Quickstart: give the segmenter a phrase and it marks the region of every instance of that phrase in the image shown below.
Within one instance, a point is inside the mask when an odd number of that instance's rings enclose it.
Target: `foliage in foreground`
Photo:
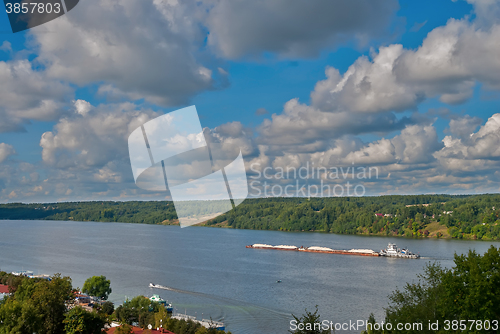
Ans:
[[[68,307],[72,306],[74,301],[73,290],[70,277],[62,277],[58,274],[52,276],[49,280],[41,278],[30,278],[23,276],[17,276],[4,272],[0,272],[0,283],[9,285],[10,295],[0,301],[0,334],[21,334],[32,333],[59,334],[63,333],[72,334],[99,334],[106,323],[108,314],[99,309],[95,312],[89,312],[80,307],[73,307],[68,312]],[[113,303],[105,302],[102,309],[112,313]]]
[[[100,314],[95,312],[89,312],[80,307],[74,307],[67,313],[64,322],[65,328],[65,333],[70,334],[97,334],[101,333],[101,329],[104,328],[106,321],[104,314]]]
[[[172,319],[161,304],[154,302],[143,296],[139,296],[127,301],[115,310],[112,302],[105,302],[99,307],[95,307],[93,312],[89,312],[78,306],[73,307],[74,298],[72,285],[70,277],[62,277],[58,274],[52,276],[50,280],[17,276],[4,272],[0,272],[0,282],[8,284],[12,294],[0,301],[0,334],[26,334],[33,333],[56,334],[98,334],[107,322],[112,318],[116,319],[125,325],[116,332],[130,333],[130,325],[138,325],[146,330],[151,324],[154,328],[161,327],[177,334],[225,334],[226,332],[213,329],[206,329],[196,322]],[[95,276],[86,280],[90,285],[85,290],[90,293],[110,292],[109,281],[103,276]],[[99,296],[103,297],[104,293]]]
[[[330,334],[332,330],[326,329],[322,329],[321,324],[320,315],[318,315],[318,307],[316,304],[315,312],[311,312],[306,309],[305,312],[300,318],[292,314],[294,321],[295,327],[298,327],[294,330],[289,330],[290,333],[295,334]]]
[[[402,330],[369,330],[366,334],[398,333],[497,333],[500,328],[495,329],[494,321],[500,321],[500,250],[491,245],[487,252],[482,256],[471,250],[467,255],[455,255],[455,266],[449,269],[442,268],[439,264],[428,264],[425,269],[424,274],[420,275],[417,283],[407,284],[403,291],[396,290],[389,298],[391,302],[386,311],[385,323],[398,324],[413,324],[422,323],[422,329],[413,328]],[[429,328],[429,323],[434,324],[438,322],[438,328]],[[485,327],[487,319],[489,323],[489,330]],[[472,319],[482,321],[472,323]]]
[[[141,296],[135,296],[132,300],[128,300],[118,307],[115,311],[116,318],[126,325],[138,324],[142,328],[146,329],[150,325],[154,328],[163,328],[171,331],[177,334],[225,334],[225,331],[219,331],[215,329],[207,329],[198,323],[192,321],[178,320],[170,317],[163,306],[157,302],[150,301],[147,297]]]
[[[0,333],[11,334],[39,333],[54,334],[64,333],[64,323],[66,311],[66,307],[65,303],[72,299],[72,292],[71,279],[68,277],[61,277],[58,273],[49,280],[21,278],[12,296],[3,299],[0,303]]]

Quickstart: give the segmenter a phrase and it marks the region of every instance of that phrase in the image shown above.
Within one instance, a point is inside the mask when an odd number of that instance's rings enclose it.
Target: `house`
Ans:
[[[383,217],[385,215],[381,213],[375,213],[375,216],[379,217]]]
[[[132,333],[136,334],[149,333],[156,334],[154,333],[163,334],[176,334],[172,332],[164,329],[158,329],[144,330],[140,328],[135,326],[131,326],[132,330]],[[107,329],[106,332],[108,334],[114,334],[119,327],[114,327]]]
[[[4,297],[9,295],[10,294],[8,285],[6,285],[0,284],[0,299],[3,299]]]

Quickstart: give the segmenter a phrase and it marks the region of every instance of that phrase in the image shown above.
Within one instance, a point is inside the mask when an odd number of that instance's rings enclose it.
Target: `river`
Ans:
[[[227,329],[235,334],[286,333],[290,327],[291,314],[300,315],[318,305],[321,318],[340,323],[365,319],[372,311],[379,322],[383,319],[384,309],[388,304],[388,296],[394,289],[404,287],[405,283],[415,281],[427,262],[439,261],[443,266],[452,267],[454,253],[467,253],[471,248],[483,254],[492,244],[500,248],[500,242],[372,237],[311,233],[298,233],[225,229],[219,228],[166,226],[113,223],[43,221],[0,221],[0,269],[5,271],[30,270],[42,274],[60,273],[73,278],[73,287],[82,287],[86,278],[95,275],[104,275],[111,280],[112,293],[109,299],[117,304],[140,294],[148,296],[158,294],[173,304],[177,312],[224,321]],[[393,242],[423,256],[417,260],[377,257],[369,257],[252,249],[246,249],[245,245],[256,243],[279,244],[302,246],[322,246],[338,249],[365,248],[379,250],[386,247],[388,242]],[[149,282],[169,286],[172,290],[149,289]]]

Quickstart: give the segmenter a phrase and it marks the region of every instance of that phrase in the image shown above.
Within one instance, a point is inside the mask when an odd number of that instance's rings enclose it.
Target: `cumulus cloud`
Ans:
[[[208,37],[208,43],[222,56],[233,59],[248,55],[259,56],[264,52],[270,52],[286,57],[316,56],[324,47],[330,49],[354,38],[361,43],[367,39],[380,37],[384,34],[388,24],[398,8],[397,1],[362,0],[342,1],[335,0],[329,1],[305,1],[301,0],[291,3],[285,0],[270,0],[241,1],[219,0],[213,2],[213,6],[207,14],[206,25],[210,33]]]
[[[16,60],[5,62],[0,60],[0,81],[4,83],[0,92],[0,118],[3,120],[0,123],[0,132],[21,131],[25,128],[22,126],[31,120],[49,121],[58,119],[61,115],[65,113],[64,107],[72,92],[68,86],[56,80],[47,78],[44,72],[34,70],[31,63],[27,60]]]
[[[164,1],[104,0],[82,1],[78,6],[78,10],[46,24],[41,28],[31,30],[31,34],[35,37],[33,42],[39,51],[38,61],[46,65],[48,75],[80,85],[105,82],[103,92],[113,92],[114,96],[121,95],[133,100],[144,99],[162,105],[175,105],[183,103],[196,93],[213,87],[212,70],[200,64],[197,58],[198,50],[203,42],[204,35],[191,2]]]
[[[141,110],[131,103],[96,106],[85,113],[79,113],[62,119],[55,125],[53,130],[44,133],[40,141],[43,162],[51,166],[62,169],[78,169],[101,168],[111,161],[119,160],[124,161],[128,156],[127,138],[130,133],[148,120],[159,115],[150,110]],[[85,100],[79,104],[87,105]]]
[[[74,105],[75,111],[79,114],[84,116],[92,109],[92,105],[88,102],[84,100],[79,99],[75,101],[74,100]]]
[[[500,159],[500,114],[497,113],[490,117],[484,125],[475,133],[471,133],[467,136],[463,136],[462,133],[458,133],[461,137],[446,136],[443,141],[445,147],[434,154],[445,167],[451,170],[478,170],[490,168],[498,168],[498,162]]]
[[[467,142],[473,134],[477,127],[482,124],[482,120],[477,117],[472,117],[468,115],[464,115],[466,116],[454,119],[451,119],[449,123],[449,132],[455,136]]]
[[[68,113],[54,125],[53,129],[41,135],[42,162],[29,163],[7,158],[15,152],[12,146],[0,143],[0,162],[3,161],[0,167],[0,199],[12,201],[50,201],[112,199],[118,200],[135,199],[167,199],[167,193],[162,193],[142,191],[135,186],[130,164],[127,140],[130,133],[148,120],[160,116],[157,112],[129,103],[105,104],[94,106],[83,100],[75,101],[75,109],[73,113]]]
[[[396,44],[380,48],[377,53],[372,52],[371,58],[363,56],[356,60],[342,76],[336,68],[326,68],[326,79],[318,82],[311,95],[312,105],[324,111],[340,112],[348,110],[355,112],[374,113],[379,112],[413,110],[426,98],[438,97],[443,102],[449,104],[463,103],[471,97],[476,83],[480,82],[490,89],[500,89],[500,61],[497,56],[500,52],[500,46],[497,42],[500,38],[500,25],[497,18],[495,22],[488,21],[490,25],[484,26],[475,21],[471,22],[466,19],[459,20],[451,19],[445,26],[437,28],[430,32],[418,49],[414,50],[404,49],[402,45]]]
[[[3,163],[8,157],[13,155],[17,153],[16,152],[13,146],[5,143],[0,143],[0,163]]]
[[[367,56],[360,57],[342,76],[336,68],[330,67],[326,69],[327,79],[317,83],[315,88],[311,95],[312,105],[324,111],[342,112],[347,111],[373,113],[391,111],[402,111],[415,108],[424,97],[423,93],[400,84],[392,71],[398,58],[405,52],[401,45],[392,45],[380,48],[379,53],[374,56],[371,62]]]
[[[497,42],[500,37],[500,26],[497,22],[486,29],[478,27],[475,23],[471,23],[466,20],[457,20],[451,19],[446,26],[437,28],[431,31],[420,47],[415,51],[409,50],[402,55],[395,66],[394,71],[399,80],[403,83],[420,86],[430,95],[441,95],[442,102],[450,102],[446,100],[450,98],[452,103],[462,101],[469,97],[475,81],[480,81],[488,87],[498,89],[500,84],[500,60],[495,56],[500,51],[500,47]]]
[[[307,146],[311,150],[322,150],[321,144],[326,140],[339,138],[345,135],[357,135],[367,133],[383,133],[402,129],[408,124],[413,122],[410,118],[404,117],[399,119],[392,113],[383,113],[367,115],[360,117],[354,113],[345,111],[335,113],[325,112],[312,106],[300,103],[297,99],[292,99],[286,103],[282,114],[273,114],[271,120],[267,119],[263,122],[259,128],[259,142],[263,144],[272,145],[277,145],[298,151],[307,151]]]
[[[6,41],[4,41],[0,47],[0,51],[7,52],[9,53],[12,52],[12,47],[10,42]]]
[[[392,164],[411,165],[429,163],[435,160],[432,154],[442,148],[443,144],[439,140],[435,128],[431,125],[425,125],[408,125],[397,135],[390,139],[383,138],[372,142],[365,143],[357,137],[353,136],[346,136],[326,142],[326,149],[322,151],[296,153],[293,151],[285,151],[279,154],[277,152],[267,151],[268,155],[275,152],[275,155],[270,157],[275,168],[278,166],[285,168],[289,164],[297,168],[310,162],[317,166],[321,166],[325,167],[338,165],[347,166],[352,164],[369,166],[374,165],[388,165]]]

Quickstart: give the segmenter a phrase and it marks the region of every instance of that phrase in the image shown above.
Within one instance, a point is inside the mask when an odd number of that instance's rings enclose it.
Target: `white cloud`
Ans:
[[[456,170],[462,169],[467,170],[474,168],[482,169],[497,166],[500,159],[500,114],[498,113],[490,117],[486,123],[476,132],[469,135],[469,138],[463,136],[458,138],[451,136],[446,136],[443,140],[445,147],[434,154],[440,160],[442,164],[448,168]]]
[[[84,100],[79,99],[75,101],[74,100],[74,105],[75,111],[79,114],[84,116],[92,109],[92,105],[88,102]]]
[[[0,47],[0,51],[7,52],[9,53],[12,52],[12,47],[10,42],[8,41],[4,41]]]
[[[2,163],[9,157],[15,154],[16,154],[16,152],[13,146],[5,143],[0,143],[0,163]]]
[[[102,83],[106,87],[102,92],[113,91],[115,96],[120,94],[130,99],[136,100],[144,98],[151,102],[163,105],[174,105],[184,103],[192,96],[201,91],[213,88],[212,71],[200,64],[197,59],[198,50],[203,42],[203,33],[196,15],[190,2],[164,1],[106,0],[88,0],[79,3],[78,9],[65,16],[47,23],[41,28],[30,30],[34,38],[33,43],[39,51],[38,60],[47,67],[47,72],[51,77],[66,80],[79,85]]]
[[[455,136],[463,140],[468,141],[477,128],[478,126],[482,124],[482,120],[477,117],[472,117],[468,115],[464,115],[466,116],[454,119],[451,119],[449,123],[449,132]]]
[[[443,103],[454,104],[462,103],[472,97],[475,82],[481,82],[489,89],[500,89],[500,48],[500,23],[490,21],[488,26],[479,25],[476,21],[470,22],[466,19],[459,20],[451,19],[445,26],[439,27],[430,32],[418,49],[408,50],[397,44],[379,48],[378,53],[372,52],[371,60],[365,55],[356,60],[342,76],[336,68],[326,68],[326,80],[319,81],[311,94],[312,106],[324,111],[340,112],[347,111],[370,113],[411,110],[415,108],[426,98],[438,97]]]
[[[500,25],[496,23],[485,29],[465,20],[457,20],[451,19],[446,26],[437,28],[430,32],[420,48],[414,51],[409,50],[399,59],[394,71],[401,82],[410,85],[422,86],[429,96],[445,94],[442,100],[450,99],[452,95],[464,96],[462,98],[458,97],[457,101],[463,100],[469,96],[475,81],[479,81],[491,88],[500,89],[500,60],[496,56],[500,51],[500,47],[497,42],[500,37]]]
[[[101,168],[111,161],[117,160],[124,161],[128,156],[127,138],[131,132],[157,114],[149,110],[142,110],[130,103],[124,103],[98,106],[85,113],[62,119],[54,126],[54,130],[44,133],[40,141],[43,162],[51,166],[63,169],[69,168],[83,170],[90,168]]]
[[[442,145],[438,141],[438,137],[435,128],[430,125],[414,125],[406,128],[397,136],[392,140],[396,150],[396,158],[403,163],[412,164],[423,163],[430,162],[433,158],[432,153],[439,149]]]
[[[326,73],[327,79],[317,83],[315,89],[311,94],[312,105],[324,111],[332,111],[337,112],[348,111],[370,113],[393,111],[402,111],[415,108],[423,97],[421,93],[404,85],[400,84],[393,72],[394,64],[404,52],[402,45],[392,45],[387,47],[381,47],[378,54],[374,55],[372,62],[365,56],[360,57],[347,71],[342,77],[335,68],[327,68]]]
[[[0,123],[0,132],[18,131],[23,130],[23,125],[31,120],[49,121],[58,119],[65,112],[63,108],[71,93],[71,91],[68,86],[56,80],[47,78],[44,72],[36,71],[32,68],[32,64],[27,60],[15,60],[7,62],[0,61],[0,81],[5,83],[0,91],[0,118],[3,120]]]
[[[367,165],[378,164],[383,164],[394,163],[396,159],[396,150],[394,145],[391,140],[386,139],[382,139],[376,142],[370,143],[364,147],[360,150],[349,153],[345,159],[347,161],[351,161],[357,164],[363,164]]]
[[[275,146],[280,150],[299,152],[313,152],[325,149],[325,144],[328,140],[338,138],[347,135],[357,135],[369,133],[385,133],[401,129],[413,121],[405,117],[399,119],[392,113],[367,114],[361,117],[355,113],[346,111],[332,113],[323,111],[312,106],[300,103],[297,99],[292,99],[286,103],[282,114],[273,114],[271,120],[265,119],[258,129],[259,135],[258,141],[263,144]]]

